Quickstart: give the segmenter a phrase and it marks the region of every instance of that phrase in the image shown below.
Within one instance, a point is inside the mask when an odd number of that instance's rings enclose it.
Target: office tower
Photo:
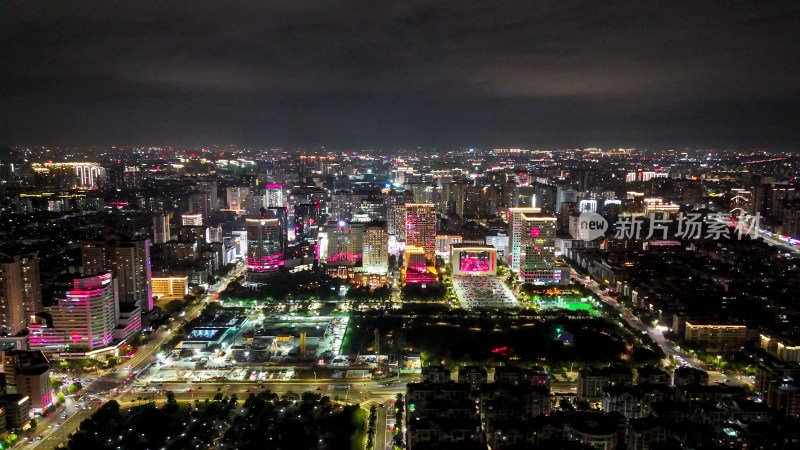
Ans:
[[[256,276],[260,274],[274,272],[278,270],[280,266],[284,265],[284,248],[285,244],[279,218],[247,218],[245,224],[247,235],[247,265],[248,275]]]
[[[252,194],[248,195],[244,202],[244,206],[245,212],[248,216],[260,216],[261,212],[266,206],[266,199],[265,195],[261,194]]]
[[[18,254],[0,253],[0,332],[12,335],[16,335],[25,329],[33,315],[41,311],[42,307],[38,254],[35,252]]]
[[[266,207],[270,208],[273,207],[285,207],[285,201],[283,193],[283,188],[282,184],[272,184],[267,184],[266,187],[265,198],[266,196]]]
[[[352,222],[359,222],[386,221],[386,205],[382,197],[371,195],[363,195],[354,206],[354,208],[349,216]]]
[[[293,230],[296,242],[307,241],[314,238],[314,230],[316,230],[318,226],[319,214],[319,204],[298,204],[293,207],[294,215],[294,228]]]
[[[427,259],[433,262],[435,261],[435,241],[437,216],[434,204],[430,203],[409,203],[405,205],[406,213],[406,246],[415,246],[423,249]]]
[[[228,187],[226,192],[227,194],[227,201],[228,209],[233,211],[237,211],[244,210],[245,201],[250,192],[248,187]]]
[[[565,202],[577,202],[577,197],[578,193],[570,187],[566,186],[556,186],[556,202],[553,211],[557,212],[561,210],[561,204]]]
[[[8,350],[1,354],[3,368],[2,372],[5,376],[6,387],[5,394],[23,394],[30,398],[32,409],[37,412],[41,412],[51,406],[53,401],[50,379],[49,363],[44,354],[40,351]]]
[[[534,183],[535,207],[540,208],[544,211],[548,211],[553,212],[557,210],[557,190],[555,186],[542,183]],[[531,205],[515,204],[518,207],[531,207]]]
[[[201,181],[196,184],[197,191],[207,195],[205,196],[206,202],[205,207],[201,210],[196,210],[196,212],[200,212],[204,214],[204,217],[208,217],[210,214],[219,210],[219,204],[217,192],[217,181]]]
[[[162,244],[170,240],[170,214],[156,214],[153,219],[153,227],[154,231],[153,234],[154,238],[153,242],[156,244]]]
[[[329,218],[332,220],[337,221],[341,220],[350,221],[355,210],[360,200],[361,196],[347,191],[339,191],[331,195]]]
[[[520,260],[521,246],[523,235],[523,214],[533,214],[542,212],[540,208],[526,207],[515,207],[508,210],[507,218],[509,225],[508,233],[509,239],[509,246],[505,253],[505,257],[511,270],[517,272],[520,267]]]
[[[188,210],[201,215],[206,219],[210,218],[213,211],[211,208],[212,201],[211,196],[208,192],[195,192],[189,196]]]
[[[30,343],[32,349],[54,352],[88,352],[108,346],[114,341],[114,333],[119,315],[119,299],[117,295],[117,284],[110,271],[96,275],[73,279],[70,288],[55,306],[51,307],[52,326],[44,324],[30,324]]]
[[[466,183],[449,183],[442,186],[440,198],[439,209],[442,212],[447,216],[455,214],[460,217],[464,217],[464,196],[467,185]]]
[[[578,204],[578,212],[597,212],[598,209],[597,200],[591,199],[581,200]]]
[[[234,258],[246,258],[248,245],[247,238],[247,230],[232,230],[231,235],[231,243],[234,248]]]
[[[411,190],[413,197],[413,201],[416,203],[432,203],[436,204],[440,201],[441,189],[437,186],[426,183],[415,183],[411,185]]]
[[[411,245],[407,245],[405,249],[404,262],[405,260],[404,275],[404,283],[431,283],[436,281],[436,276],[432,273],[428,271],[427,258],[425,249]]]
[[[783,234],[796,239],[800,239],[800,201],[796,200],[784,205],[782,213]]]
[[[536,194],[536,188],[533,186],[519,185],[515,185],[514,204],[515,207],[537,207]]]
[[[390,235],[394,236],[396,241],[405,241],[406,233],[406,209],[404,204],[398,204],[390,203],[387,207],[387,219]]]
[[[182,226],[203,226],[203,214],[184,214],[181,216],[182,222]]]
[[[551,283],[560,281],[561,272],[555,270],[555,251],[556,217],[540,213],[522,212],[521,217],[520,235],[519,276],[524,282],[543,283]]]
[[[223,232],[221,226],[214,227],[207,227],[205,230],[205,239],[206,243],[223,242]]]
[[[353,267],[357,265],[361,265],[363,258],[363,245],[364,227],[360,224],[352,224],[341,221],[336,222],[332,221],[325,225],[327,233],[327,257],[326,264],[329,266],[335,266],[339,267],[344,266]]]
[[[118,281],[120,304],[126,305],[130,308],[138,304],[144,311],[150,311],[152,307],[151,267],[150,258],[150,242],[146,239],[130,239],[117,235],[109,235],[102,240],[82,242],[81,249],[83,275],[88,276],[110,271]]]
[[[364,233],[363,242],[364,248],[362,253],[364,257],[362,264],[362,272],[374,275],[386,275],[389,271],[389,234],[386,222],[380,222],[376,221],[364,225]]]

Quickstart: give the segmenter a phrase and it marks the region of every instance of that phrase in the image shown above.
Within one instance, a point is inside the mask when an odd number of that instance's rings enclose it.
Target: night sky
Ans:
[[[455,147],[459,146],[549,148],[555,147],[744,148],[796,149],[800,137],[800,2],[708,1],[693,2],[457,1],[224,1],[5,1],[0,2],[0,143],[8,145],[48,144],[53,145],[192,145],[235,144],[257,146],[356,148]]]

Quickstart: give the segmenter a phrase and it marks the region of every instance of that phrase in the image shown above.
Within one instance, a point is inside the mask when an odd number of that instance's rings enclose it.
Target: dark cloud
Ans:
[[[333,1],[216,2],[195,0],[190,2],[16,1],[0,3],[0,129],[8,143],[85,144],[89,143],[174,144],[238,143],[247,145],[391,147],[445,145],[504,146],[748,146],[793,147],[798,141],[800,50],[800,6],[795,2],[595,2],[433,1],[363,2]]]

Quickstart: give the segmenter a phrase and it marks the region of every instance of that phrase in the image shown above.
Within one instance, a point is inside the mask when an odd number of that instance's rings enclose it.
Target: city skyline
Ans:
[[[642,2],[433,0],[272,2],[197,0],[189,2],[11,1],[0,6],[0,240],[0,449],[220,449],[495,450],[550,449],[643,450],[800,448],[800,129],[795,122],[800,114],[800,2]]]

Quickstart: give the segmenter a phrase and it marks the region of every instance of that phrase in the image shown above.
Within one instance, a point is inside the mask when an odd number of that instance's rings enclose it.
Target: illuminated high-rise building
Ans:
[[[330,267],[353,267],[357,265],[361,265],[363,258],[363,240],[364,228],[359,224],[353,224],[342,221],[336,222],[332,221],[325,225],[325,229],[327,232],[327,255],[326,264]]]
[[[189,196],[189,211],[201,214],[206,219],[210,218],[213,213],[219,210],[217,191],[217,183],[213,182],[201,181],[196,184],[196,191]]]
[[[255,281],[260,274],[275,272],[284,264],[284,235],[280,218],[247,218],[245,225],[247,236],[247,268],[250,279]]]
[[[318,228],[319,214],[319,204],[297,204],[292,208],[293,214],[293,219],[291,220],[294,229],[288,230],[293,233],[296,242],[307,241],[314,239]]]
[[[405,249],[404,283],[432,283],[436,281],[436,276],[428,270],[427,259],[426,254],[424,249],[420,247],[407,245]]]
[[[363,258],[361,271],[374,275],[387,275],[388,271],[388,231],[386,222],[372,222],[364,224],[363,243]]]
[[[99,241],[86,241],[81,243],[82,271],[85,276],[91,276],[110,271],[118,281],[119,297],[120,303],[126,306],[126,310],[132,308],[137,305],[146,311],[152,310],[152,298],[150,244],[148,239],[130,239],[117,235],[110,235]]]
[[[405,241],[406,231],[406,210],[404,204],[389,203],[387,206],[387,219],[389,231],[389,234],[393,236],[396,241]]]
[[[267,208],[274,207],[285,207],[285,201],[283,191],[283,185],[281,184],[272,183],[266,185],[265,200]]]
[[[203,226],[203,215],[198,213],[199,214],[183,214],[181,217],[182,226]]]
[[[156,244],[162,244],[170,240],[171,237],[170,232],[170,215],[161,213],[154,215],[153,222],[153,236],[154,238],[153,242]]]
[[[509,238],[508,240],[509,244],[508,248],[505,253],[505,256],[509,266],[512,271],[519,271],[520,265],[521,244],[523,236],[523,215],[540,213],[542,209],[531,207],[514,207],[508,209],[507,219],[509,224],[508,234]]]
[[[329,275],[344,278],[355,276],[357,281],[366,284],[381,284],[388,273],[388,235],[386,222],[378,221],[366,223],[348,223],[344,221],[329,221],[321,231],[325,237],[324,241],[326,247],[323,252]]]
[[[525,282],[540,283],[556,283],[560,281],[561,271],[555,269],[555,254],[556,218],[545,213],[522,213],[520,245],[519,266],[519,278]]]
[[[16,335],[26,328],[32,316],[41,311],[42,303],[39,270],[39,261],[37,252],[13,254],[0,253],[0,332],[11,335]]]
[[[411,246],[422,248],[427,259],[432,262],[435,261],[435,244],[437,216],[434,203],[408,203],[405,205],[406,215],[406,247]]]
[[[228,209],[233,211],[237,211],[244,210],[245,202],[247,197],[250,193],[249,187],[227,187],[227,199]]]
[[[141,328],[140,319],[132,319],[115,333],[121,313],[120,314],[116,280],[109,271],[97,275],[74,279],[69,289],[56,305],[49,308],[53,324],[30,324],[30,348],[47,352],[84,353],[111,346],[115,340],[122,341],[138,332]]]

